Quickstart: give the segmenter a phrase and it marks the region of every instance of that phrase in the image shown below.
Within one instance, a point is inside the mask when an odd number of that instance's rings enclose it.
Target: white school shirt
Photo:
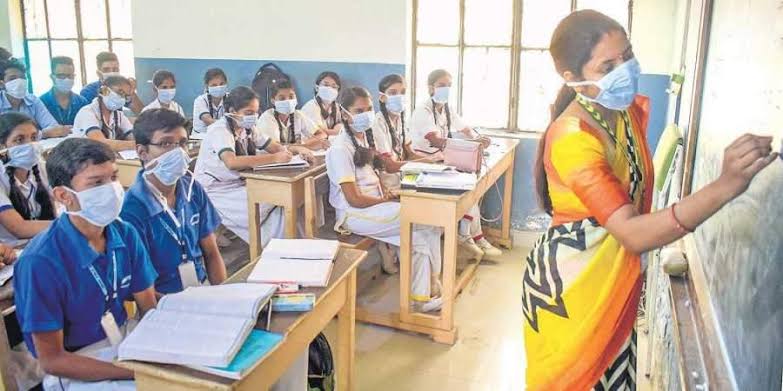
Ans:
[[[31,169],[27,179],[23,184],[15,176],[13,179],[16,183],[17,187],[26,198],[30,209],[32,218],[36,219],[40,216],[41,210],[41,205],[36,201],[35,196],[39,186]],[[14,208],[9,196],[10,190],[10,179],[5,170],[5,166],[0,163],[0,168],[3,172],[0,172],[0,212]],[[20,239],[16,237],[4,226],[0,224],[0,243],[12,245]],[[45,168],[43,164],[39,164],[38,167],[44,186],[49,190]]]
[[[207,128],[206,135],[201,144],[194,172],[195,178],[202,186],[207,187],[216,182],[224,182],[228,183],[237,181],[241,178],[238,172],[228,168],[220,158],[220,154],[227,150],[235,152],[235,143],[237,139],[233,132],[229,128],[225,116],[211,125]],[[248,137],[256,137],[256,149],[265,149],[272,140],[260,135],[254,128],[249,136],[243,128],[238,137],[240,142],[246,143]]]
[[[100,109],[99,97],[96,97],[90,104],[81,108],[74,119],[72,133],[77,137],[85,138],[90,133],[94,131],[100,131],[104,125]],[[109,131],[108,139],[122,140],[132,129],[132,125],[122,110],[117,110],[111,114],[109,122],[105,124]]]
[[[299,110],[306,116],[311,120],[314,124],[323,129],[327,129],[332,128],[338,124],[340,124],[342,120],[340,111],[338,105],[337,108],[336,122],[332,126],[328,126],[327,121],[322,117],[321,113],[321,109],[319,104],[315,98],[314,98],[305,103],[305,105]]]
[[[169,107],[166,109],[176,112],[185,118],[185,114],[183,108],[179,104],[172,100],[169,104]],[[154,99],[153,101],[143,108],[142,112],[153,109],[158,109],[163,107],[158,99]]]
[[[276,119],[275,110],[271,108],[260,115],[256,122],[256,130],[265,137],[282,144],[299,144],[304,140],[313,136],[318,129],[317,125],[306,116],[299,110],[295,111],[293,116],[294,120],[294,133],[300,141],[288,140],[290,131],[289,122],[284,123],[280,122]],[[283,127],[282,132],[284,139],[280,140],[280,124]]]
[[[224,104],[224,99],[221,99],[217,106],[213,106],[210,101],[208,94],[205,93],[195,98],[193,106],[193,131],[198,132],[205,132],[208,125],[201,120],[202,114],[211,114],[214,119],[217,120],[221,119],[225,115]]]
[[[375,148],[378,152],[391,154],[393,160],[401,160],[404,155],[402,132],[402,116],[389,114],[389,119],[395,130],[393,135],[382,112],[377,112],[375,121],[372,128],[374,138]],[[411,141],[409,135],[405,133],[405,143],[410,145]],[[396,139],[397,151],[393,149],[392,136]]]
[[[433,114],[433,100],[429,98],[417,106],[411,115],[410,124],[410,132],[409,134],[412,144],[414,150],[429,153],[433,153],[439,150],[431,146],[429,142],[425,137],[428,133],[435,131],[439,132],[441,138],[447,138],[450,131],[451,137],[458,138],[465,138],[461,130],[467,127],[461,116],[457,113],[453,107],[450,107],[451,123],[451,129],[447,129],[448,121],[445,108],[439,113]]]
[[[338,211],[344,211],[351,207],[343,193],[340,185],[344,183],[355,182],[362,194],[381,198],[382,194],[380,183],[380,179],[372,167],[372,161],[363,167],[357,167],[354,163],[354,148],[347,129],[334,139],[326,155],[326,166],[330,184],[329,202]],[[368,147],[366,140],[357,139],[358,145]]]

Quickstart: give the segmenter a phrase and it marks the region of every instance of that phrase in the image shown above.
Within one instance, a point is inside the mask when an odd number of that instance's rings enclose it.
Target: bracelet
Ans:
[[[676,215],[675,210],[676,205],[677,207],[677,203],[676,203],[672,205],[670,209],[672,218],[675,223],[676,228],[683,234],[689,234],[694,232],[694,231],[685,227],[681,222]]]

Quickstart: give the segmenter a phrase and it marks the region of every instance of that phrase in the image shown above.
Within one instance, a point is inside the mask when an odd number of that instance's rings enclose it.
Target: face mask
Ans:
[[[404,111],[405,101],[405,95],[400,94],[396,95],[392,95],[382,94],[387,98],[385,103],[387,110],[393,113],[398,114]]]
[[[18,79],[15,79],[5,83],[5,89],[8,94],[14,98],[19,99],[23,99],[27,94],[27,80],[22,78]]]
[[[120,72],[103,72],[101,73],[103,78],[104,79],[115,76],[121,76]]]
[[[226,94],[227,89],[227,85],[222,85],[218,86],[212,86],[208,87],[208,91],[209,95],[216,97],[224,97]]]
[[[338,97],[339,91],[335,88],[327,86],[322,86],[318,85],[317,88],[317,96],[321,98],[321,100],[328,103],[332,102]]]
[[[26,144],[15,146],[8,149],[9,162],[5,165],[13,167],[21,168],[29,171],[34,166],[38,164],[40,159],[40,150],[37,143],[29,143]]]
[[[437,87],[434,89],[434,93],[432,97],[432,98],[434,102],[440,104],[444,104],[448,103],[449,97],[450,87]]]
[[[115,92],[109,89],[109,95],[102,96],[103,102],[107,109],[111,111],[117,111],[122,109],[126,103],[126,99]]]
[[[352,129],[356,132],[365,132],[373,126],[375,119],[375,113],[371,110],[369,111],[352,115],[353,121],[351,125]]]
[[[114,181],[106,184],[78,192],[66,187],[67,190],[76,195],[80,205],[81,211],[66,211],[67,214],[81,217],[86,220],[91,224],[103,228],[118,218],[124,198],[124,191],[119,182]]]
[[[173,99],[176,93],[176,89],[174,88],[170,88],[172,89],[159,89],[157,90],[158,96],[158,100],[162,103],[166,104],[170,103]]]
[[[160,182],[167,186],[173,185],[187,172],[190,158],[186,152],[181,148],[178,147],[167,152],[148,163],[147,166],[155,166],[147,172],[156,176]]]
[[[286,115],[291,114],[296,110],[297,101],[295,97],[294,99],[274,101],[275,109],[278,113]]]
[[[238,122],[242,128],[248,129],[252,129],[255,125],[259,117],[255,114],[247,115],[243,115],[232,113],[228,115]]]
[[[66,78],[55,78],[53,82],[54,86],[57,91],[65,93],[71,91],[73,87],[74,83],[74,79]]]
[[[597,103],[608,109],[615,110],[625,110],[630,106],[638,92],[638,83],[641,70],[638,60],[634,58],[627,61],[610,72],[597,81],[592,81],[570,82],[566,84],[570,87],[577,87],[590,85],[594,85],[600,88],[600,93],[594,98],[589,97],[582,95],[586,100]]]

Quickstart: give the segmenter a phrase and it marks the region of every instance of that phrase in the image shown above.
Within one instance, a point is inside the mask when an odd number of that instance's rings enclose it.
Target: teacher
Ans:
[[[676,241],[692,231],[731,200],[745,191],[756,174],[774,161],[778,154],[771,151],[771,138],[747,134],[734,141],[725,151],[721,175],[717,180],[668,209],[650,213],[653,190],[653,167],[646,134],[649,115],[649,99],[637,94],[640,69],[624,28],[613,19],[590,9],[573,13],[560,22],[552,37],[550,50],[557,71],[566,82],[552,107],[552,122],[541,140],[536,165],[537,192],[545,210],[553,216],[552,226],[536,244],[527,258],[523,282],[524,334],[527,358],[527,390],[582,390],[635,389],[635,322],[642,284],[640,254]]]

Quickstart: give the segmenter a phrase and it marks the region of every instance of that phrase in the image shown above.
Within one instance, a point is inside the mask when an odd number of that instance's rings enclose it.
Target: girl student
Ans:
[[[462,138],[479,140],[487,147],[489,139],[480,136],[464,122],[459,114],[451,110],[448,103],[452,77],[448,72],[442,69],[438,69],[431,72],[428,77],[428,85],[429,95],[427,99],[418,105],[411,116],[411,140],[414,151],[421,154],[435,156],[444,149],[448,138]],[[480,209],[476,204],[462,219],[459,226],[460,245],[477,257],[496,257],[503,255],[501,251],[493,246],[484,238],[481,225]]]
[[[154,90],[156,94],[156,99],[146,106],[142,111],[159,108],[167,109],[175,112],[184,117],[185,116],[183,108],[174,100],[176,93],[176,79],[174,74],[167,70],[158,70],[153,75],[152,81]]]
[[[75,136],[90,138],[106,144],[114,151],[119,151],[135,149],[135,144],[133,140],[132,125],[122,109],[131,98],[132,88],[130,81],[122,76],[109,76],[104,78],[97,97],[88,105],[81,108],[74,119],[73,132]]]
[[[279,80],[271,88],[271,100],[274,106],[261,114],[256,123],[256,128],[260,134],[276,142],[287,145],[289,151],[305,156],[312,157],[311,150],[324,150],[328,148],[327,134],[299,110],[296,110],[297,101],[295,91],[290,81],[286,80]]]
[[[207,127],[223,117],[225,113],[224,102],[224,98],[228,90],[228,80],[224,71],[219,68],[211,68],[206,71],[203,80],[205,88],[205,93],[195,98],[193,105],[193,132],[198,133],[202,133],[206,132]]]
[[[395,196],[385,190],[375,169],[381,163],[370,148],[366,132],[372,127],[375,117],[370,93],[362,87],[352,87],[343,91],[339,102],[343,110],[343,132],[335,138],[326,155],[326,163],[330,186],[329,202],[336,210],[335,230],[342,232],[354,232],[396,246],[400,246],[400,204],[393,201]],[[428,312],[440,308],[442,301],[439,296],[440,286],[439,280],[441,269],[440,229],[432,227],[414,226],[412,251],[413,255],[411,294],[412,301],[411,306],[416,311]]]
[[[334,136],[339,134],[342,129],[342,123],[341,112],[337,107],[337,100],[341,87],[341,79],[337,73],[330,71],[324,71],[316,77],[314,89],[315,97],[307,102],[301,109],[304,114],[312,121],[321,128],[325,130],[329,136]]]
[[[200,148],[195,169],[195,178],[201,184],[223,220],[223,225],[245,241],[249,242],[247,199],[246,187],[238,171],[265,164],[289,162],[293,155],[283,146],[258,132],[255,127],[260,103],[258,97],[249,87],[240,86],[233,89],[225,98],[227,114],[209,126]],[[264,245],[272,238],[281,238],[284,234],[284,216],[281,209],[268,204],[264,204],[260,206],[262,241]]]

